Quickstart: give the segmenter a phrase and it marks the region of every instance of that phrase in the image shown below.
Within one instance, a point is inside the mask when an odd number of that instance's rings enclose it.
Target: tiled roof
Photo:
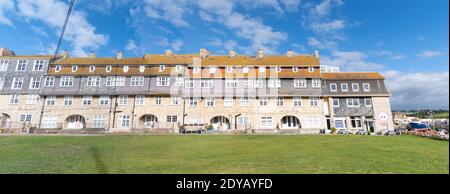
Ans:
[[[368,79],[384,79],[384,77],[378,73],[376,72],[340,72],[338,73],[323,73],[321,74],[321,78],[327,80],[349,80]]]
[[[259,58],[258,57],[242,56],[231,57],[227,56],[209,56],[201,60],[201,65],[204,66],[319,66],[319,59],[315,57],[311,56],[294,56],[290,57],[284,56],[266,56]]]
[[[45,58],[49,59],[55,57],[52,55],[10,55],[8,56],[0,56],[0,58]]]

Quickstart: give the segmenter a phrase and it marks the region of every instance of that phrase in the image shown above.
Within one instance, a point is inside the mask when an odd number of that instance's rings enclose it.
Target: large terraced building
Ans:
[[[362,129],[375,132],[393,129],[393,124],[389,99],[390,95],[385,86],[383,77],[377,72],[337,72],[336,68],[321,66],[318,51],[311,55],[297,55],[289,50],[286,55],[268,56],[261,49],[253,56],[242,56],[231,50],[228,55],[212,55],[204,48],[197,54],[174,54],[170,49],[161,54],[147,54],[139,58],[123,58],[121,52],[110,58],[98,58],[93,52],[86,57],[70,57],[66,52],[55,59],[48,55],[20,56],[6,49],[0,49],[0,129],[4,132],[27,132],[37,130],[70,130],[77,129],[112,132],[123,132],[138,131],[178,133],[184,130],[207,129],[223,132],[272,133],[317,133],[321,130],[335,128],[353,131]]]

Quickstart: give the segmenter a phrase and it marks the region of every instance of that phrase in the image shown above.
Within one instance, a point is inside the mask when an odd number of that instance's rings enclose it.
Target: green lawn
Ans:
[[[436,114],[432,117],[434,118],[437,119],[448,119],[449,117],[449,112],[444,112]]]
[[[380,136],[320,136],[316,135],[292,136],[267,136],[263,135],[245,136],[190,135],[186,136],[170,135],[141,135],[115,136],[85,136],[81,137],[69,136],[0,136],[0,173],[444,173],[449,174],[449,142],[405,135],[390,137]]]

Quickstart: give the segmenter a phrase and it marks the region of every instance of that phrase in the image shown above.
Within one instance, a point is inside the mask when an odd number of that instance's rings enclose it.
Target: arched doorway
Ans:
[[[66,119],[66,128],[69,129],[82,129],[86,127],[86,125],[85,118],[83,116],[79,115],[72,115]]]
[[[301,128],[300,121],[297,117],[290,115],[288,116],[284,116],[281,120],[281,128],[284,129],[299,129]]]
[[[147,115],[143,115],[140,120],[141,120],[142,125],[143,127],[148,129],[157,127],[158,122],[158,118],[154,115],[150,114],[145,114]]]
[[[3,113],[1,114],[0,115],[0,129],[3,128],[5,129],[10,128],[11,124],[12,120],[11,122],[11,118],[10,115],[6,114],[7,113]]]
[[[226,130],[230,129],[230,123],[229,119],[223,116],[214,116],[210,121],[211,124],[215,130]]]

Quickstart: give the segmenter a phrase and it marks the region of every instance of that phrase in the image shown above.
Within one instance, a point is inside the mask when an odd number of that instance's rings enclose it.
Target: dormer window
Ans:
[[[93,65],[92,64],[89,68],[89,72],[94,72],[95,70],[95,66]]]
[[[308,67],[308,71],[311,73],[315,71],[315,68],[313,67]]]
[[[60,72],[61,68],[61,65],[56,65],[55,68],[55,72]]]
[[[105,67],[107,68],[106,69],[105,68],[106,72],[111,72],[112,68],[113,67],[109,65]]]
[[[276,68],[275,66],[276,72],[281,72],[282,68],[277,66]]]
[[[266,71],[266,67],[259,67],[259,71],[261,72],[265,72]]]
[[[182,66],[180,65],[176,65],[176,71],[180,71]]]
[[[129,68],[130,67],[126,65],[124,66],[123,67],[123,72],[128,72]]]
[[[292,66],[292,71],[294,72],[298,72],[298,67],[294,66],[293,68]]]
[[[139,72],[143,73],[144,71],[145,73],[145,67],[146,66],[143,65],[139,66]]]
[[[201,70],[201,68],[199,67],[194,67],[193,70],[194,73],[199,73]]]
[[[249,71],[249,67],[243,67],[243,73],[248,73]]]
[[[165,70],[165,65],[160,65],[159,68],[160,73],[161,72]]]
[[[233,67],[226,67],[226,72],[228,73],[232,73],[233,71]]]
[[[212,74],[216,72],[216,67],[210,67],[209,72]]]
[[[72,72],[76,72],[78,68],[78,66],[76,65],[72,65]]]

